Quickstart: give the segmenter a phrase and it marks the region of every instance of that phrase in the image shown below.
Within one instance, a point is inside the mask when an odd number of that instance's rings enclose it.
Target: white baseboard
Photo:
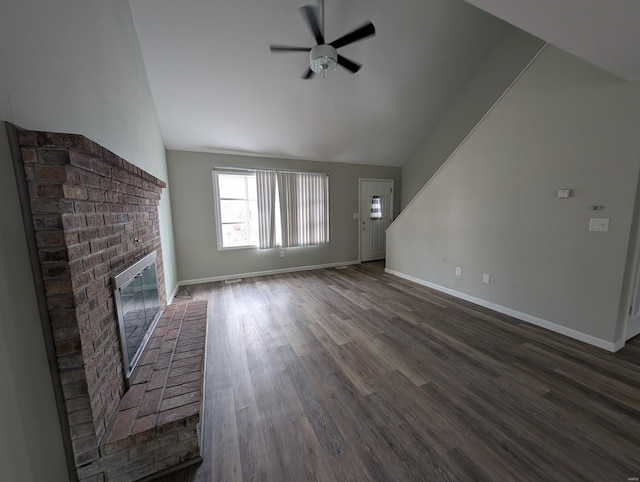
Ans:
[[[279,274],[327,268],[339,266],[359,264],[361,261],[356,260],[352,261],[348,261],[324,264],[279,269],[263,271],[234,274],[205,278],[187,280],[179,281],[175,291],[181,286],[189,285],[212,282],[223,281],[233,279],[255,277],[278,274]]]
[[[612,342],[604,340],[552,322],[500,305],[460,292],[387,268],[386,267],[385,272],[430,288],[495,311],[569,337],[611,352],[615,352],[621,349],[626,343],[622,340]]]

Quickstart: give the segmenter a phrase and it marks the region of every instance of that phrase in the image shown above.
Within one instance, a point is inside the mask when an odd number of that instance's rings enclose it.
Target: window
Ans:
[[[282,172],[259,170],[254,172],[240,172],[214,171],[214,188],[217,219],[218,249],[253,247],[265,248],[314,245],[329,243],[328,176],[320,173]]]
[[[245,173],[241,174],[216,172],[214,177],[215,181],[218,219],[218,248],[233,248],[249,246],[254,246],[258,244],[258,215],[256,181],[254,173]]]
[[[378,195],[374,195],[376,196],[372,196],[371,205],[370,219],[382,219],[383,217],[381,199],[382,198]]]
[[[282,229],[283,246],[299,246],[323,244],[328,243],[329,239],[328,206],[328,176],[324,174],[291,172],[279,172],[277,177],[280,202],[280,213]]]

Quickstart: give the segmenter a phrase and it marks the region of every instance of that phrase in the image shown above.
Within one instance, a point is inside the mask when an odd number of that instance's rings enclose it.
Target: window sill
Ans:
[[[256,245],[247,245],[243,246],[225,247],[223,247],[218,246],[217,249],[219,251],[226,251],[243,250],[254,249],[258,249],[260,248]]]

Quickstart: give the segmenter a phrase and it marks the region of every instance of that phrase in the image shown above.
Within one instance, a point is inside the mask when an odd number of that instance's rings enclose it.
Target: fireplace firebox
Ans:
[[[156,265],[156,251],[152,252],[119,274],[114,276],[112,280],[118,319],[125,379],[128,387],[130,377],[161,314]]]

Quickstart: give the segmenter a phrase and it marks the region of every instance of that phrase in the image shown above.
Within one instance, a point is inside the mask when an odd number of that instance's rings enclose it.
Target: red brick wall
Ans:
[[[113,276],[153,250],[157,251],[157,272],[162,308],[167,305],[159,227],[158,205],[165,183],[82,136],[19,130],[19,140],[28,187],[30,204],[38,251],[65,405],[68,416],[76,466],[80,467],[98,459],[98,445],[124,392],[124,382],[121,353],[111,282]]]

